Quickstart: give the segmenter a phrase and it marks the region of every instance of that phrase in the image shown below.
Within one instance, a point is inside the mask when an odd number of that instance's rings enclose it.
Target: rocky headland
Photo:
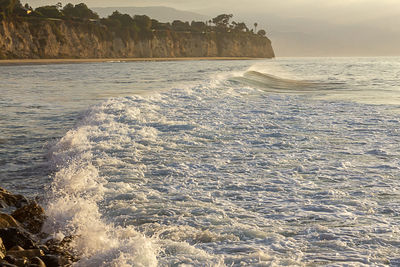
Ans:
[[[200,57],[241,57],[272,58],[274,55],[270,40],[266,37],[254,35],[236,35],[228,33],[218,33],[214,32],[202,33],[163,31],[156,31],[147,39],[124,37],[116,34],[99,25],[91,22],[79,23],[64,21],[57,21],[39,20],[34,22],[24,21],[17,22],[13,21],[1,21],[0,26],[0,59],[7,59],[67,58],[147,58]]]
[[[271,43],[263,29],[257,32],[249,29],[244,23],[229,22],[233,15],[223,14],[207,22],[190,22],[175,21],[171,23],[161,23],[144,15],[131,17],[126,14],[121,14],[116,11],[110,17],[100,19],[97,14],[90,10],[83,4],[76,5],[68,4],[62,9],[55,6],[48,6],[32,9],[28,6],[17,5],[13,7],[13,13],[7,13],[5,7],[0,9],[0,59],[39,59],[72,58],[80,59],[95,58],[163,58],[186,57],[236,57],[269,58],[275,57]],[[30,14],[24,14],[26,9]]]
[[[0,266],[9,267],[44,267],[69,266],[77,259],[69,252],[68,245],[72,238],[68,236],[62,240],[56,240],[41,231],[46,217],[43,209],[35,200],[27,198],[21,195],[16,195],[0,187]]]

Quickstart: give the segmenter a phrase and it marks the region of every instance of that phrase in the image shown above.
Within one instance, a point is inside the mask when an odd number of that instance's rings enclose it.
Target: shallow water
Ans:
[[[399,221],[400,115],[400,58],[333,58],[287,59],[260,61],[147,62],[25,66],[0,66],[1,109],[0,176],[2,186],[14,191],[32,195],[42,194],[49,218],[45,230],[59,238],[71,234],[80,236],[74,244],[82,259],[77,266],[228,265],[320,265],[339,266],[400,265]]]

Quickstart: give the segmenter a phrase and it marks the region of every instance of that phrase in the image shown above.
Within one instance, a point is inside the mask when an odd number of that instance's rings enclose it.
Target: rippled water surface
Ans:
[[[68,235],[78,235],[73,244],[82,257],[77,266],[214,266],[219,265],[286,266],[371,266],[400,266],[400,112],[400,58],[329,58],[287,59],[260,61],[208,61],[108,63],[61,65],[0,66],[0,177],[1,185],[13,191],[33,195],[41,194],[49,216],[45,230],[59,238]]]

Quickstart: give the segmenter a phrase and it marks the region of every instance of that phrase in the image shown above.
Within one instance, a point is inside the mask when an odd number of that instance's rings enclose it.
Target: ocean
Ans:
[[[0,185],[13,192],[35,197],[45,207],[48,218],[43,230],[57,239],[73,235],[72,247],[81,258],[75,266],[383,266],[400,266],[400,57],[383,57],[379,58],[280,58],[272,60],[133,62],[0,66]]]

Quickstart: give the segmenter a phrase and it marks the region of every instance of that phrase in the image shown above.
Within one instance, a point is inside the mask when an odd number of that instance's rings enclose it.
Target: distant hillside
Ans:
[[[175,20],[187,21],[191,22],[192,21],[205,21],[209,19],[207,16],[192,12],[179,10],[173,8],[161,6],[152,6],[148,7],[96,7],[90,8],[94,11],[99,14],[100,17],[106,17],[112,14],[116,10],[124,14],[128,14],[132,16],[135,15],[146,15],[152,18],[162,22],[171,22]]]

